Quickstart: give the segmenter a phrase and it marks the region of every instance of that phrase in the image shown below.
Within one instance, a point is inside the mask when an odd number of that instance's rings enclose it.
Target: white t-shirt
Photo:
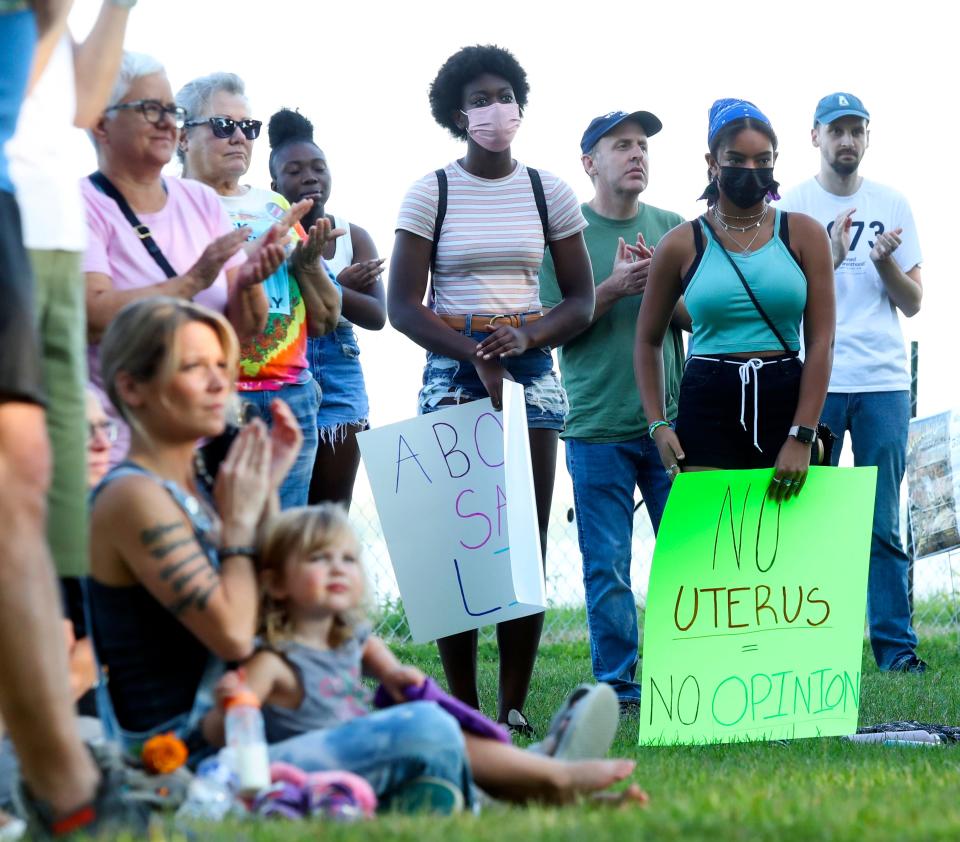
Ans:
[[[806,213],[829,228],[841,210],[856,207],[851,230],[851,247],[845,260],[835,271],[837,318],[836,342],[829,391],[843,393],[910,390],[910,379],[905,348],[897,309],[889,297],[877,270],[869,256],[876,234],[902,227],[902,243],[892,255],[904,272],[920,265],[922,259],[917,230],[908,202],[901,194],[889,187],[864,179],[858,191],[850,196],[837,196],[825,190],[813,177],[791,190],[779,204],[780,209]]]
[[[541,310],[538,277],[545,246],[543,229],[526,166],[518,163],[512,173],[501,179],[484,179],[466,172],[456,161],[445,167],[448,183],[448,202],[437,251],[436,270],[433,280],[434,310],[445,315],[485,314],[512,314]],[[587,225],[574,193],[564,181],[546,171],[540,171],[547,208],[549,241],[564,239],[583,230]],[[403,201],[396,227],[433,241],[439,193],[436,174],[432,172],[413,184]]]
[[[65,33],[58,43],[42,76],[23,104],[15,134],[7,146],[11,176],[14,183],[22,219],[24,243],[30,249],[81,252],[85,251],[87,231],[84,205],[79,188],[79,178],[95,168],[90,143],[84,132],[73,125],[76,114],[76,100],[73,43],[69,33]]]

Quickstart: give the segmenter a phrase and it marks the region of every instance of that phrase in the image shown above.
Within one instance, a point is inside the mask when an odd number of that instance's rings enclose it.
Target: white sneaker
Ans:
[[[553,718],[547,735],[544,740],[530,747],[531,751],[565,760],[575,760],[599,758],[606,756],[615,736],[619,722],[619,705],[616,693],[609,685],[602,683],[596,685],[582,684],[573,691]]]

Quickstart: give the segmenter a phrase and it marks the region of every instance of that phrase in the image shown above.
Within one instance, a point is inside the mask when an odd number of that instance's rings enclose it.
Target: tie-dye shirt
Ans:
[[[279,390],[283,385],[306,382],[310,377],[306,356],[307,331],[306,310],[299,286],[286,262],[263,283],[268,302],[267,324],[263,332],[241,343],[239,390]],[[219,196],[234,226],[251,228],[250,241],[258,238],[290,208],[283,196],[268,190],[250,187],[245,194],[237,196]],[[300,238],[295,231],[290,231],[294,244]]]

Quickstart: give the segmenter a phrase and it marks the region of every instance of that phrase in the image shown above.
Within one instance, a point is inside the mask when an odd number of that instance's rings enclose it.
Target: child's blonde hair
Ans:
[[[340,504],[324,503],[319,505],[287,509],[268,520],[261,530],[258,563],[261,572],[269,571],[268,575],[276,582],[283,581],[286,563],[292,558],[302,558],[328,545],[339,538],[345,537],[355,542],[359,548],[359,541],[345,510]],[[272,646],[291,637],[290,619],[283,603],[270,596],[268,588],[263,588],[259,632]],[[369,587],[362,561],[358,558],[362,572],[363,592],[357,608],[335,615],[330,645],[336,647],[353,637],[355,630],[368,616]]]

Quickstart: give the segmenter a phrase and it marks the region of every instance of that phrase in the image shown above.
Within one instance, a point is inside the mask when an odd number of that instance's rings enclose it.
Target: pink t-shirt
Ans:
[[[235,230],[216,193],[198,181],[175,178],[163,178],[168,195],[166,204],[160,212],[138,215],[175,271],[182,274],[190,269],[213,239]],[[80,187],[86,209],[88,242],[82,265],[82,271],[100,273],[110,277],[115,289],[124,290],[153,285],[165,281],[166,275],[149,254],[114,200],[99,191],[88,178],[83,178]],[[221,313],[225,312],[228,296],[226,271],[243,263],[246,258],[242,250],[229,260],[212,285],[195,296],[194,301]],[[100,376],[99,347],[91,344],[88,348],[89,375],[92,385],[100,393],[108,417],[120,422],[118,415],[106,395]],[[111,450],[111,465],[123,458],[129,446],[129,430],[119,422],[120,433]]]

